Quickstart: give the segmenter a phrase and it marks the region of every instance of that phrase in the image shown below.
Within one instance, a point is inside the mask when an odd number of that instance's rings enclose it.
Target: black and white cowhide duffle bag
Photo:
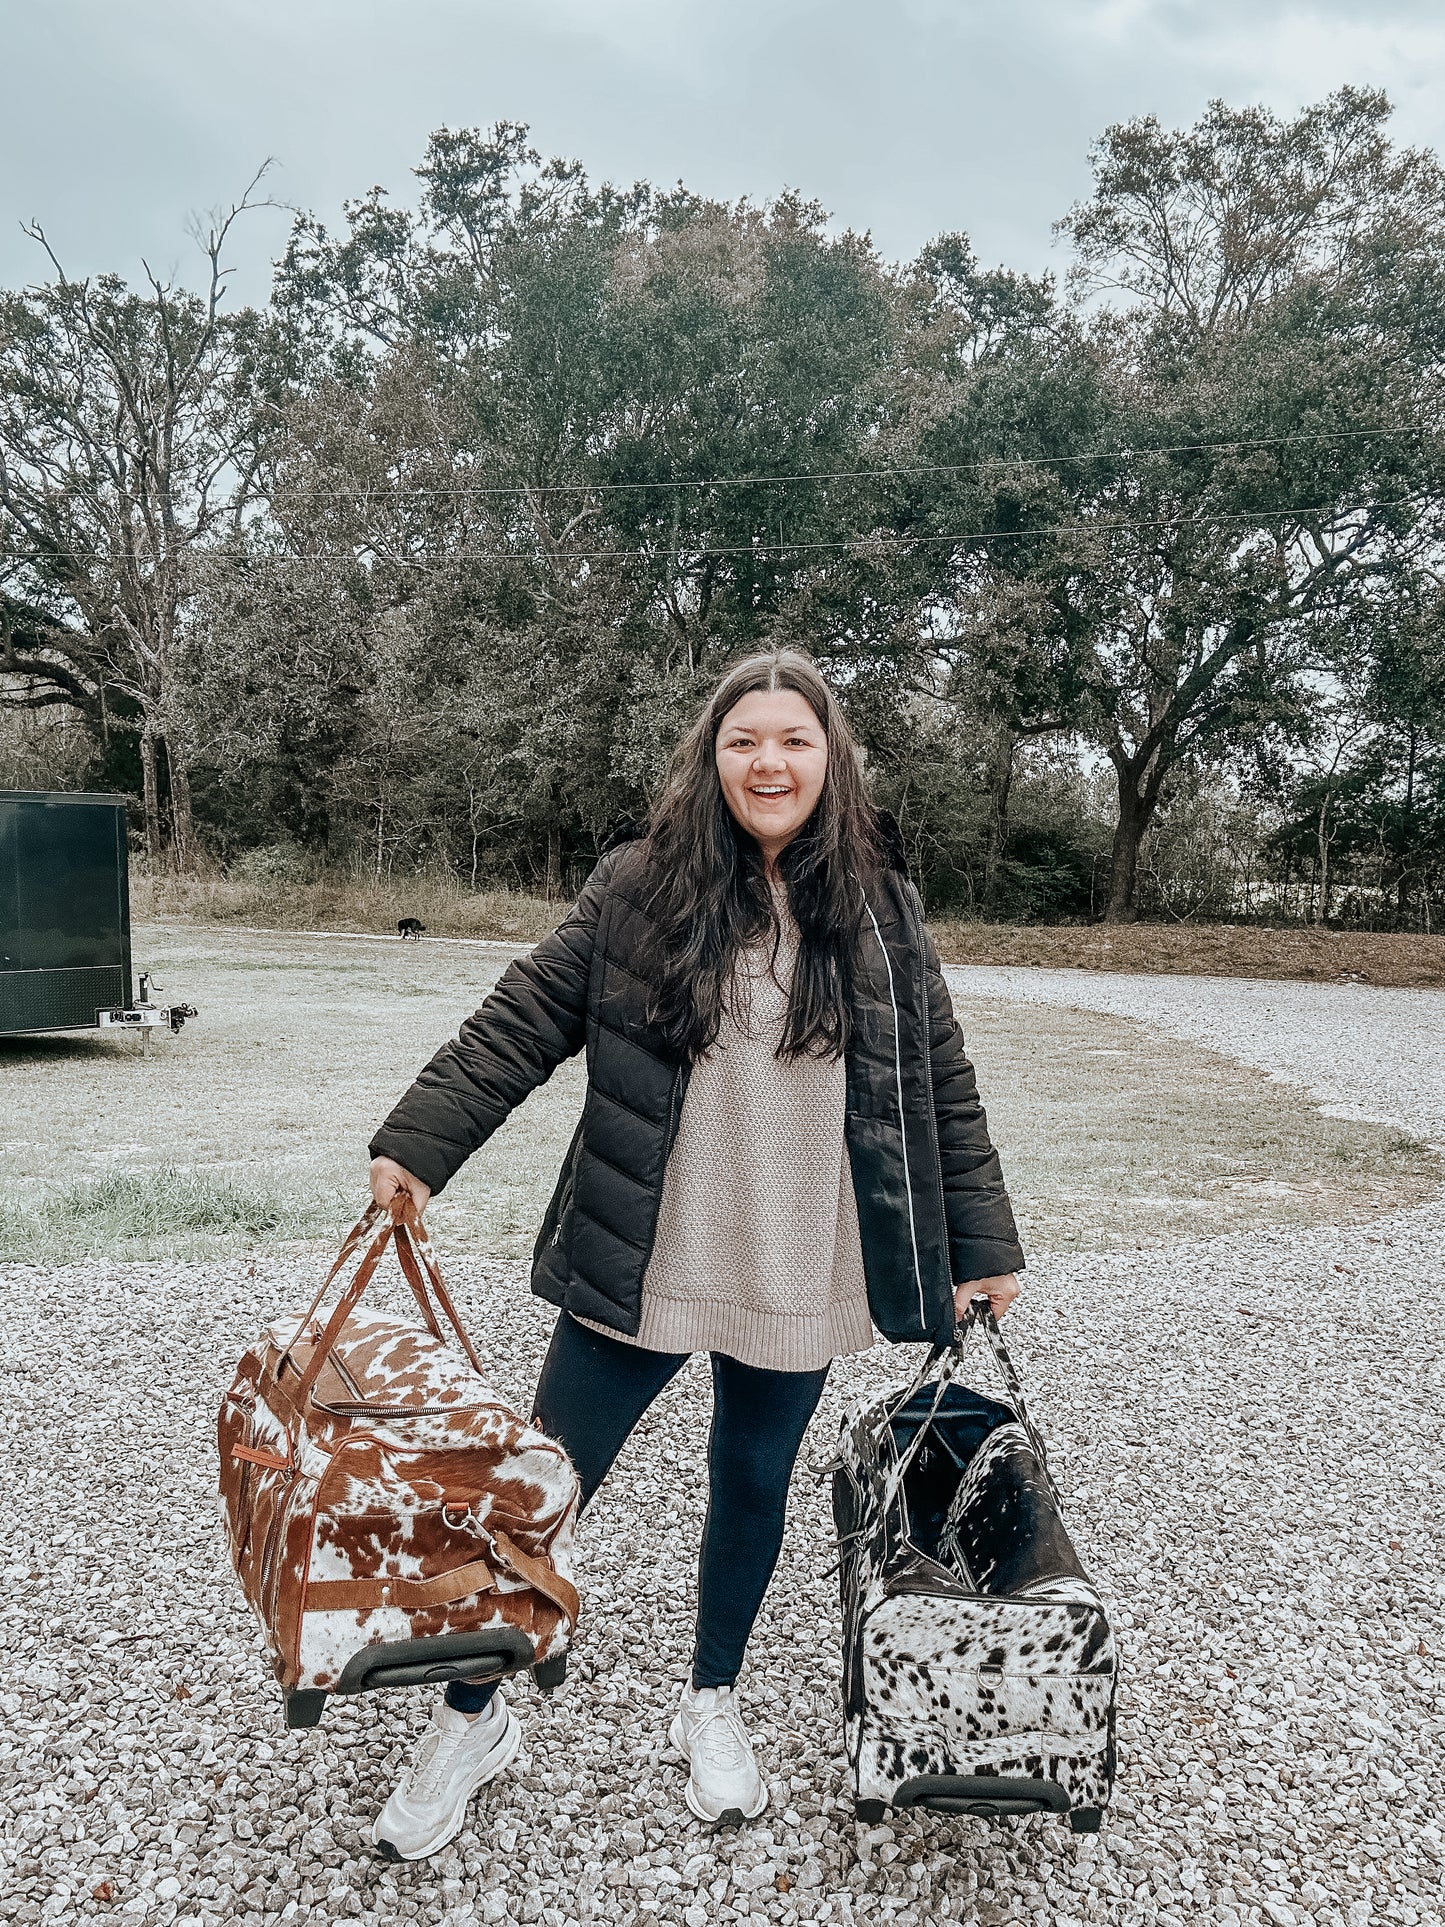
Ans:
[[[1075,1832],[1096,1832],[1111,1794],[1115,1768],[1116,1650],[1101,1602],[1069,1540],[1046,1459],[987,1299],[975,1297],[949,1349],[936,1348],[911,1387],[856,1410],[845,1420],[832,1484],[843,1602],[846,1743],[860,1819],[877,1821],[887,1805],[993,1816],[1039,1812],[1066,1814]],[[956,1379],[965,1340],[975,1323],[986,1333],[1010,1398],[1007,1404],[984,1397]]]

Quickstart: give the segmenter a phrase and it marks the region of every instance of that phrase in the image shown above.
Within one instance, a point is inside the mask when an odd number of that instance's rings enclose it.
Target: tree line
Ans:
[[[1445,676],[1440,383],[1445,336],[1445,174],[1435,154],[1395,144],[1383,95],[1347,88],[1290,119],[1217,103],[1187,131],[1144,118],[1108,128],[1092,150],[1093,191],[1057,223],[1069,264],[1062,278],[981,266],[963,234],[944,234],[903,265],[792,192],[759,207],[649,186],[596,186],[576,163],[542,159],[520,125],[433,134],[410,206],[373,188],[330,225],[296,217],[265,308],[227,304],[225,248],[265,181],[201,230],[203,285],[74,278],[39,225],[40,280],[0,296],[0,775],[21,786],[107,784],[135,794],[137,831],[154,863],[355,864],[383,876],[442,866],[466,880],[566,892],[618,822],[644,811],[679,730],[726,659],[770,643],[805,646],[835,679],[933,906],[1006,917],[1299,916],[1429,928],[1445,891]]]

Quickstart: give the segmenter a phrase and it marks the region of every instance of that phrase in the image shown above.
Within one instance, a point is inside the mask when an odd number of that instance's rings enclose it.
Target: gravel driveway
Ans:
[[[221,1545],[212,1496],[211,1415],[235,1357],[266,1316],[310,1287],[312,1258],[3,1271],[8,1499],[0,1526],[7,1636],[0,1736],[0,1919],[245,1922],[663,1921],[1010,1922],[1427,1922],[1445,1920],[1439,1804],[1445,1737],[1441,1415],[1445,1378],[1445,1209],[1437,1202],[1352,1228],[1281,1229],[1142,1252],[1038,1260],[1012,1338],[1056,1457],[1078,1544],[1113,1601],[1125,1652],[1119,1797],[1097,1841],[1035,1819],[995,1827],[928,1816],[860,1830],[845,1799],[837,1690],[838,1622],[823,1488],[799,1472],[789,1545],[758,1629],[744,1684],[774,1804],[752,1828],[714,1835],[688,1816],[664,1729],[687,1661],[705,1399],[697,1364],[642,1428],[582,1530],[583,1631],[569,1684],[552,1702],[518,1691],[529,1745],[452,1849],[430,1864],[395,1868],[371,1856],[366,1830],[424,1716],[416,1694],[339,1705],[314,1734],[286,1734]],[[967,990],[1080,1003],[1143,1016],[1435,1137],[1445,1136],[1445,995],[1073,974],[967,971]],[[547,1339],[548,1315],[525,1295],[521,1265],[469,1260],[454,1278],[505,1393],[524,1399]],[[838,1368],[807,1451],[822,1458],[846,1398],[900,1381],[906,1361],[882,1349]]]
[[[1445,991],[1382,989],[1360,984],[1321,984],[1200,977],[1158,977],[1083,971],[980,966],[945,971],[956,992],[1105,1012],[1141,1019],[1173,1036],[1214,1049],[1313,1092],[1329,1114],[1399,1124],[1430,1141],[1445,1141]]]

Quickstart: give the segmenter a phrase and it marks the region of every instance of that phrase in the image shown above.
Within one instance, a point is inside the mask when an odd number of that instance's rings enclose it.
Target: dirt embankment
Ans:
[[[942,959],[949,964],[978,964],[1339,982],[1358,981],[1388,987],[1445,987],[1445,936],[1220,925],[1167,924],[1103,925],[1052,927],[937,921],[933,926]]]

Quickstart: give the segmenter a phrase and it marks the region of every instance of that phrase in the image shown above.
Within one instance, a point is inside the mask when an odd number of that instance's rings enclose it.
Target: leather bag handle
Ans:
[[[417,1301],[429,1332],[440,1341],[442,1333],[425,1286],[429,1281],[444,1314],[474,1370],[482,1371],[478,1355],[460,1320],[410,1194],[400,1190],[393,1199],[346,1289],[342,1292],[322,1332],[318,1336],[292,1397],[296,1411],[303,1410],[317,1379],[347,1323],[370,1284],[390,1242],[395,1244],[399,1264]],[[283,1356],[283,1366],[311,1322],[332,1283],[383,1214],[382,1206],[371,1204],[343,1242],[342,1249],[302,1319]]]
[[[352,1279],[340,1296],[324,1328],[313,1344],[312,1351],[292,1396],[294,1407],[298,1413],[304,1409],[323,1366],[329,1357],[345,1326],[372,1280],[395,1230],[394,1222],[389,1216],[375,1235]],[[309,1324],[319,1301],[318,1297],[292,1341],[293,1347]]]
[[[979,1293],[971,1297],[963,1319],[956,1328],[951,1351],[960,1356],[970,1330],[976,1325],[982,1329],[1018,1420],[1036,1456],[1056,1503],[1062,1503],[1048,1464],[1046,1449],[1042,1438],[1028,1415],[1020,1379],[1003,1339],[998,1322],[987,1294]]]
[[[983,1330],[1016,1417],[1038,1461],[1045,1480],[1057,1504],[1062,1503],[1048,1464],[1044,1441],[1028,1415],[1020,1378],[1006,1347],[987,1293],[974,1293],[949,1342],[933,1345],[910,1388],[889,1408],[888,1419],[904,1407],[925,1382],[930,1372],[942,1361],[937,1389],[928,1414],[890,1475],[884,1503],[890,1505],[902,1485],[903,1476],[926,1436],[946,1389],[961,1365],[964,1346],[971,1330],[977,1325]]]
[[[395,1244],[398,1260],[435,1336],[440,1337],[427,1297],[427,1286],[473,1368],[481,1373],[483,1369],[480,1359],[454,1305],[420,1215],[409,1193],[402,1192],[393,1200],[392,1211],[396,1225]],[[398,1200],[402,1211],[397,1212]]]
[[[290,1362],[293,1349],[305,1333],[331,1285],[375,1225],[381,1214],[381,1207],[372,1202],[345,1237],[338,1255],[321,1283],[282,1356],[282,1366]]]
[[[290,1361],[292,1351],[309,1326],[332,1283],[383,1215],[383,1207],[373,1201],[344,1239],[340,1251],[302,1318],[284,1354],[285,1360]],[[413,1263],[409,1270],[404,1260],[402,1267],[429,1333],[440,1341],[442,1333],[433,1308]],[[404,1198],[429,1259],[429,1273],[436,1281],[439,1298],[450,1308],[450,1300],[440,1279],[439,1267],[427,1241],[409,1194],[398,1193],[397,1198]],[[473,1364],[477,1362],[454,1311],[449,1309],[448,1316]],[[394,1222],[397,1214],[394,1209],[390,1214]]]

